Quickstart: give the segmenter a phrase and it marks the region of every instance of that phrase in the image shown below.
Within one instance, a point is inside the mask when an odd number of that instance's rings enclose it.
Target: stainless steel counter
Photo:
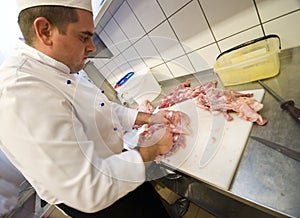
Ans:
[[[300,163],[277,152],[253,140],[249,140],[240,164],[230,190],[232,193],[254,201],[261,204],[286,213],[292,216],[300,217]],[[252,130],[251,135],[259,136],[281,144],[289,148],[300,152],[300,125],[293,120],[289,114],[282,110],[276,100],[266,92],[263,102],[265,106],[261,114],[269,120],[267,126],[262,126],[254,125]],[[280,59],[281,67],[280,74],[274,78],[266,79],[265,83],[273,89],[283,98],[287,100],[293,99],[298,107],[300,107],[300,47],[291,49],[280,52]],[[243,89],[248,89],[250,85],[251,87],[259,87],[259,83],[244,85],[236,88]]]
[[[249,138],[229,191],[219,189],[213,186],[197,180],[186,175],[182,175],[179,179],[171,179],[164,177],[156,180],[179,194],[188,198],[199,206],[209,211],[219,217],[300,217],[300,163],[260,143]],[[289,114],[281,109],[279,103],[266,92],[263,101],[264,107],[260,114],[268,119],[268,124],[264,126],[254,124],[250,135],[257,136],[279,143],[289,148],[300,152],[300,126],[296,121],[291,118]],[[264,80],[264,82],[278,93],[283,98],[287,100],[293,99],[298,107],[300,107],[300,47],[284,50],[279,54],[281,66],[280,73],[278,76]],[[212,69],[207,71],[186,76],[173,80],[165,81],[161,83],[163,89],[162,96],[173,90],[175,86],[187,79],[195,86],[211,79],[213,73]],[[225,89],[240,90],[245,90],[258,89],[263,88],[256,82],[246,84],[228,87]]]

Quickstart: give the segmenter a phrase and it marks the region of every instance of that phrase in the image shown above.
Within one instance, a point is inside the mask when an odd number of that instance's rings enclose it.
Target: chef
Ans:
[[[32,185],[41,199],[51,204],[57,205],[72,217],[168,217],[167,213],[161,204],[157,194],[145,179],[145,163],[154,160],[157,155],[166,153],[172,148],[172,135],[170,128],[166,127],[164,134],[150,146],[139,145],[138,149],[122,152],[124,146],[123,137],[124,133],[131,130],[134,124],[155,123],[167,123],[164,111],[153,115],[139,112],[111,102],[105,97],[105,93],[83,77],[76,80],[74,75],[82,69],[89,53],[95,50],[92,38],[94,31],[94,25],[91,4],[90,0],[16,0],[20,11],[18,21],[25,42],[19,42],[14,54],[4,62],[0,69],[0,142],[1,148],[10,160]]]

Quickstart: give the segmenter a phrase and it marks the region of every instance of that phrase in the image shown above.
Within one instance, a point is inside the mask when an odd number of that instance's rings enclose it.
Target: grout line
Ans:
[[[231,35],[225,37],[221,39],[217,40],[217,42],[220,42],[227,39],[240,34],[241,33],[245,32],[254,28],[260,26],[260,24],[256,24],[258,25],[255,25],[251,27],[244,29]]]
[[[273,21],[277,19],[280,19],[281,18],[289,15],[300,11],[300,9],[295,9],[297,10],[291,11],[289,12],[281,15],[273,18],[266,21],[262,22],[262,24],[265,24],[269,22]]]
[[[164,14],[167,19],[171,18],[172,16],[176,14],[189,4],[194,0],[191,0],[182,6],[174,12],[168,16],[166,15],[161,6],[158,0],[156,0],[160,6]]]
[[[212,35],[214,39],[218,49],[221,54],[221,50],[217,40],[214,34],[211,26],[209,22],[205,12],[200,2],[200,0],[197,0],[203,14],[209,28]]]
[[[164,15],[167,19],[167,21],[174,34],[182,49],[184,53],[184,54],[177,57],[171,60],[165,61],[165,63],[171,62],[171,61],[181,57],[186,56],[190,64],[191,65],[194,72],[195,74],[196,70],[192,62],[186,52],[181,41],[180,40],[169,20],[169,18],[173,16],[176,13],[181,10],[193,1],[193,0],[190,1],[183,6],[171,15],[172,16],[167,17],[165,12],[164,12],[162,7],[158,1],[159,0],[157,0],[157,4],[158,3],[160,7],[163,12]],[[167,66],[171,73],[173,77],[175,77],[172,72],[169,68],[168,66]]]
[[[264,36],[266,36],[266,34],[262,24],[262,21],[259,13],[257,3],[256,5],[256,0],[253,0],[254,6],[256,11],[257,17],[258,15],[259,23],[260,25]]]

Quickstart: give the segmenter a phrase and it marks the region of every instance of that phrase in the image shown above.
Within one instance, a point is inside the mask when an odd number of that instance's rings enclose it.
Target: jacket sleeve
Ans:
[[[119,119],[121,124],[126,131],[131,131],[133,127],[137,117],[138,112],[136,109],[128,108],[122,105],[116,103],[112,103],[112,106],[117,115]]]
[[[54,92],[50,96],[47,87],[31,85],[30,92],[23,88],[29,85],[25,82],[2,91],[0,97],[0,141],[1,147],[10,160],[22,173],[33,186],[41,198],[53,204],[63,203],[79,210],[90,213],[104,209],[145,181],[145,166],[139,153],[134,150],[114,155],[104,159],[99,157],[95,152],[95,142],[88,138],[80,121],[73,112],[71,103],[59,94]],[[133,124],[136,115],[134,111],[116,107],[119,114],[122,110],[132,118],[122,120],[123,125],[128,127]]]

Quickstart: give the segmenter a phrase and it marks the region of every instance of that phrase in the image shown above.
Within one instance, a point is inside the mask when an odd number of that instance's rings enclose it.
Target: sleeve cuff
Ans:
[[[118,117],[123,128],[127,131],[131,131],[134,124],[136,120],[137,114],[138,116],[138,111],[135,109],[125,107],[116,103],[112,103],[113,105],[114,110],[116,113]]]

